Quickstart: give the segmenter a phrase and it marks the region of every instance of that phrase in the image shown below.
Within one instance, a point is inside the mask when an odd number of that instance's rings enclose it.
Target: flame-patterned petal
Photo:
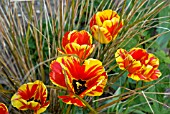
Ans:
[[[8,109],[4,103],[0,103],[0,114],[9,114],[8,111]]]
[[[51,62],[50,67],[51,71],[49,75],[50,77],[50,81],[51,79],[52,83],[58,86],[64,88],[62,89],[66,89],[67,85],[66,87],[65,79],[62,69],[61,65],[59,64],[61,63],[59,63],[55,60]]]
[[[73,97],[73,98],[69,96],[58,96],[61,100],[67,104],[73,104],[80,107],[86,106],[85,105],[82,101],[77,98]]]
[[[70,43],[66,45],[65,48],[65,52],[68,54],[75,54],[80,58],[84,60],[86,58],[91,54],[94,48],[94,45],[80,45],[76,43]]]

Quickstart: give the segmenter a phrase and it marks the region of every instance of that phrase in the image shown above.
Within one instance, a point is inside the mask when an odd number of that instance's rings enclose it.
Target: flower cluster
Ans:
[[[50,79],[52,83],[66,90],[67,90],[69,95],[59,96],[60,99],[64,102],[68,104],[73,104],[79,106],[85,106],[85,105],[82,101],[75,97],[75,94],[80,96],[82,99],[85,95],[90,96],[100,96],[102,93],[107,81],[107,74],[103,66],[102,67],[102,62],[96,59],[91,58],[87,59],[89,56],[93,51],[95,47],[96,46],[92,44],[92,36],[88,32],[84,30],[80,31],[72,30],[74,31],[66,32],[62,40],[62,48],[64,49],[58,49],[58,50],[61,54],[65,54],[67,55],[63,57],[59,57],[51,63],[50,67],[51,71],[49,75],[50,75]],[[90,22],[90,28],[95,39],[101,43],[107,44],[112,41],[115,40],[118,33],[121,29],[123,25],[123,22],[115,11],[110,10],[106,10],[102,12],[99,12],[93,16]],[[78,57],[78,58],[74,56],[73,55],[79,56]]]
[[[71,31],[65,33],[62,39],[62,49],[57,48],[62,56],[56,58],[56,60],[52,61],[50,65],[50,70],[49,77],[51,82],[55,85],[67,91],[67,95],[58,96],[62,101],[68,104],[73,104],[82,107],[86,105],[77,97],[76,98],[77,94],[80,98],[84,98],[86,96],[98,96],[102,95],[103,91],[108,79],[108,77],[104,67],[101,61],[93,58],[89,58],[90,54],[94,51],[95,46],[92,42],[92,35],[99,43],[106,44],[110,43],[110,42],[115,40],[118,34],[123,26],[123,20],[120,20],[119,16],[115,11],[109,10],[103,10],[105,11],[98,12],[94,15],[90,21],[90,27],[92,34],[84,30],[80,31],[75,30]],[[126,70],[129,72],[128,77],[133,79],[137,81],[141,80],[146,81],[150,81],[158,79],[161,75],[161,73],[158,69],[159,64],[159,60],[153,54],[149,53],[145,50],[140,48],[132,48],[129,52],[124,49],[118,49],[115,54],[116,61],[119,66],[120,70]],[[30,82],[26,84],[21,85],[16,93],[12,96],[11,101],[13,106],[20,110],[33,110],[35,114],[39,114],[45,111],[48,106],[50,102],[46,101],[47,97],[47,89],[43,82],[37,80],[34,82]],[[6,106],[2,103],[0,103],[0,113],[4,114],[8,114],[8,110]]]
[[[120,69],[125,70],[125,69],[129,72],[128,77],[129,77],[137,81],[141,80],[148,81],[156,80],[157,79],[161,76],[161,72],[158,70],[159,62],[158,58],[156,58],[153,54],[149,53],[148,54],[146,50],[139,48],[134,48],[127,52],[126,50],[122,49],[118,49],[116,53],[115,54],[116,60],[118,64]]]
[[[65,34],[62,40],[62,45],[66,54],[74,54],[78,56],[79,57],[73,56],[67,56],[59,57],[51,63],[50,67],[51,71],[49,75],[50,75],[50,79],[52,83],[68,91],[69,95],[59,96],[60,99],[64,102],[68,104],[73,104],[79,106],[85,106],[85,105],[82,101],[77,98],[76,98],[74,94],[79,95],[82,99],[85,95],[90,96],[100,96],[103,92],[103,88],[104,88],[107,81],[107,75],[103,66],[102,67],[102,62],[96,59],[91,58],[87,59],[94,47],[94,45],[92,45],[92,39],[91,35],[87,32],[83,30],[83,31],[78,32],[74,30],[75,31],[68,32]]]

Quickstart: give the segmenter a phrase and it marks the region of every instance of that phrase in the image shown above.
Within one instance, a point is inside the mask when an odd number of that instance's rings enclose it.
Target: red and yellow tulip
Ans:
[[[92,52],[94,48],[94,45],[92,45],[92,36],[87,31],[83,30],[78,32],[79,31],[74,30],[73,31],[67,32],[65,34],[62,40],[62,43],[63,51],[59,49],[58,49],[60,53],[67,54],[73,54],[77,55],[80,59],[85,60]]]
[[[20,110],[26,110],[31,109],[29,110],[34,110],[34,112],[35,114],[39,114],[45,111],[48,106],[49,106],[49,102],[46,102],[47,94],[47,90],[45,85],[41,81],[37,80],[38,81],[28,83],[21,86],[20,87],[17,92],[17,93],[14,94],[11,99],[11,102],[13,106]]]
[[[107,81],[107,73],[106,73],[104,68],[99,60],[90,58],[86,60],[82,63],[81,62],[77,57],[72,56],[68,57],[69,56],[65,56],[63,57],[59,57],[51,63],[50,67],[51,71],[49,75],[50,75],[50,79],[52,82],[54,84],[68,91],[69,95],[59,96],[60,99],[62,99],[62,101],[68,104],[73,104],[81,107],[86,105],[82,102],[82,101],[77,98],[76,98],[74,94],[79,95],[82,99],[85,95],[90,96],[100,96],[103,92],[103,90]]]
[[[157,79],[161,76],[161,72],[158,69],[159,63],[159,59],[154,56],[153,54],[149,53],[145,50],[140,48],[134,48],[127,52],[126,50],[122,49],[118,49],[116,53],[115,54],[116,60],[118,64],[120,69],[125,70],[125,69],[129,72],[128,77],[129,77],[137,81],[142,80],[147,82],[148,81],[156,80]]]
[[[94,15],[90,21],[90,28],[95,39],[99,42],[105,44],[107,44],[116,39],[117,36],[119,32],[123,26],[123,20],[120,20],[120,16],[114,11],[110,10],[103,10],[105,11],[98,12]]]
[[[8,109],[4,103],[0,103],[0,114],[9,114],[8,111]]]

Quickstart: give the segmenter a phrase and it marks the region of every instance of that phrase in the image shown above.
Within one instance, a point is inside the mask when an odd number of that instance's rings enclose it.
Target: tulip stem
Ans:
[[[71,106],[73,105],[69,105],[67,109],[66,114],[70,114]]]
[[[75,94],[74,94],[77,98],[83,102],[94,114],[98,114],[97,111],[96,111],[83,99],[79,96]]]

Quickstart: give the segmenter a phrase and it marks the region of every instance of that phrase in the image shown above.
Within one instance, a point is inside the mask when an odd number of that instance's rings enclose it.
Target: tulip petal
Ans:
[[[140,61],[132,60],[134,61],[127,61],[129,62],[129,66],[128,64],[126,68],[129,72],[130,73],[134,73],[138,71],[140,69],[141,69],[142,66]]]
[[[148,54],[146,50],[139,48],[134,48],[130,50],[129,53],[133,58],[134,59],[138,61],[139,59],[143,65],[144,64],[144,60],[147,59]]]
[[[98,25],[95,25],[91,27],[91,30],[94,37],[98,42],[106,44],[110,43],[111,39],[112,41],[112,36],[108,30],[106,28],[97,26]]]
[[[90,28],[94,25],[98,24],[96,22],[96,14],[94,15],[93,16],[90,21]]]
[[[67,87],[65,82],[65,78],[63,73],[62,68],[60,64],[60,63],[55,60],[51,62],[50,67],[51,71],[49,75],[50,77],[50,81],[51,79],[52,83],[58,86],[63,88],[64,89],[68,88]]]
[[[122,49],[118,49],[115,54],[116,62],[118,63],[119,67],[121,70],[125,70],[127,66],[129,63],[127,60],[126,62],[124,61],[128,58],[127,57],[128,52],[126,50]]]
[[[18,94],[22,97],[20,98],[27,100],[31,98],[34,94],[37,88],[38,84],[30,83],[26,83],[28,84],[24,84],[21,86],[20,87],[18,90]]]
[[[97,12],[96,15],[96,21],[97,25],[102,26],[103,22],[106,20],[110,20],[114,17],[115,17],[119,19],[120,18],[116,12],[111,10],[105,10],[101,12]]]
[[[98,83],[96,87],[96,89],[92,89],[92,91],[88,92],[87,95],[90,96],[101,96],[103,93],[104,88],[107,82],[107,78],[106,76],[104,80],[102,80],[102,83]]]
[[[62,40],[62,45],[63,49],[69,42],[70,44],[69,38],[68,40],[68,36],[70,32],[66,32],[63,37]]]
[[[81,107],[85,106],[83,102],[77,98],[73,98],[69,96],[57,96],[61,99],[63,99],[61,100],[67,104],[73,104],[77,106]]]
[[[18,109],[23,110],[27,110],[28,109],[27,106],[27,101],[23,99],[20,98],[18,94],[19,93],[17,93],[13,95],[11,99],[11,101],[12,105]]]
[[[105,71],[104,67],[102,66],[102,62],[98,61],[100,60],[94,59],[87,59],[89,60],[85,60],[84,65],[86,66],[85,69],[85,74],[82,78],[82,80],[87,80],[86,84],[87,86],[87,90],[82,93],[82,94],[86,94],[90,96],[100,96],[103,92],[103,90],[107,81],[107,73]]]
[[[0,114],[9,114],[8,111],[8,109],[4,103],[0,103]]]
[[[51,102],[46,102],[45,104],[41,106],[42,107],[35,112],[37,114],[39,114],[45,111],[46,110],[50,103]]]
[[[90,45],[80,45],[76,43],[71,43],[67,44],[65,48],[65,52],[68,54],[76,54],[79,58],[83,60],[87,58],[92,52],[94,49],[94,45],[88,46]]]
[[[78,44],[81,45],[85,45],[83,44],[90,45],[92,44],[92,37],[89,32],[88,32],[84,30],[77,32],[79,31],[74,30],[72,31],[68,34],[68,37],[69,43],[73,43],[73,42]]]
[[[159,65],[159,59],[153,55],[154,54],[149,53],[147,61],[145,61],[145,65],[146,64],[152,65],[154,69],[157,69]]]
[[[151,80],[156,80],[157,79],[162,75],[160,71],[158,70],[154,70],[154,72],[150,77]]]
[[[128,74],[128,77],[133,79],[134,80],[138,81],[142,79],[140,78],[141,76],[140,75],[142,74],[138,74],[130,73],[132,74]]]
[[[103,26],[102,27],[107,29],[110,33],[112,36],[112,40],[116,40],[115,39],[119,31],[118,28],[119,23],[119,19],[114,17],[114,18],[111,19],[113,20],[107,20],[103,22]]]

